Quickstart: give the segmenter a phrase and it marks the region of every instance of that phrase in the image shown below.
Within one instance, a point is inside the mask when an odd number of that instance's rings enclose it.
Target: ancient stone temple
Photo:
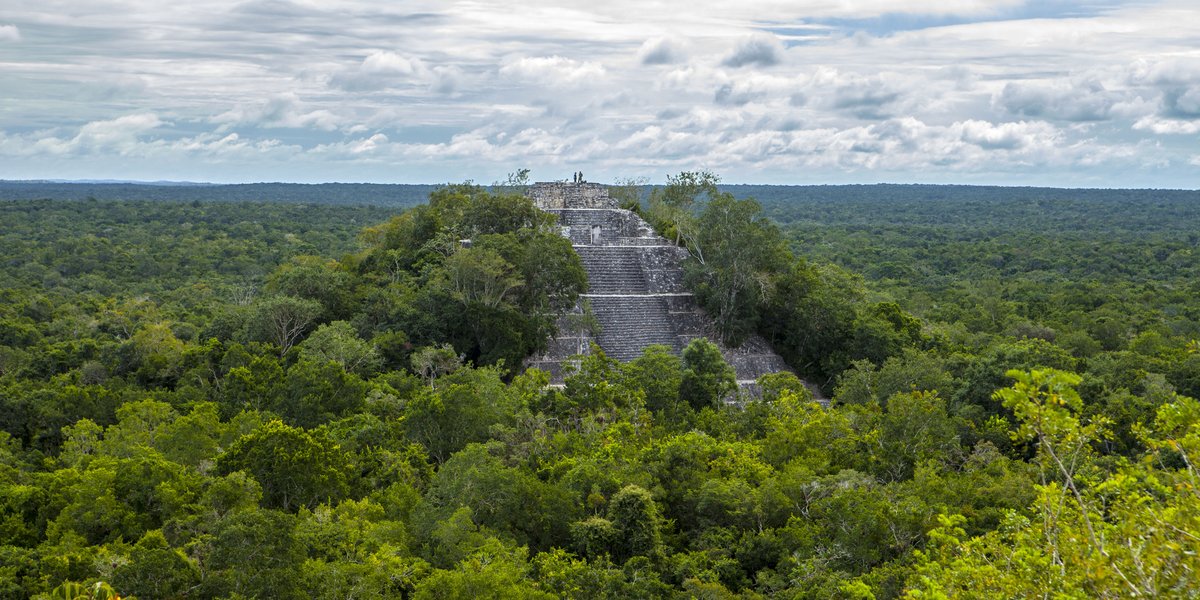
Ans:
[[[747,386],[763,374],[791,370],[764,340],[755,335],[739,348],[728,348],[719,343],[707,316],[700,310],[692,294],[684,290],[682,264],[689,253],[655,233],[651,226],[630,210],[619,209],[603,184],[553,182],[533,184],[527,192],[538,208],[557,215],[562,234],[570,239],[587,272],[590,287],[573,313],[559,321],[559,332],[544,355],[531,358],[526,365],[549,371],[557,384],[562,382],[564,362],[574,355],[587,353],[593,340],[610,357],[624,362],[637,358],[648,345],[663,344],[679,352],[694,338],[704,336],[719,344],[726,360],[735,368],[740,385]],[[589,310],[594,319],[585,318]]]

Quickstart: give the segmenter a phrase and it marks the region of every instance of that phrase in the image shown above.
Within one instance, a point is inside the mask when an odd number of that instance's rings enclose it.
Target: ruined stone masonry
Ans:
[[[749,386],[762,374],[791,370],[761,337],[755,336],[738,348],[727,348],[717,340],[712,324],[683,285],[682,263],[689,253],[655,233],[636,213],[618,208],[602,184],[553,182],[535,184],[526,192],[538,208],[558,216],[562,234],[570,239],[587,272],[590,287],[573,312],[559,321],[559,332],[544,355],[529,358],[526,365],[551,372],[553,383],[562,383],[563,365],[571,356],[587,353],[593,340],[610,357],[624,362],[638,357],[650,344],[663,344],[680,353],[694,337],[707,337],[719,345],[726,360],[735,368],[740,385]],[[582,324],[583,306],[589,306],[600,330],[594,335]]]

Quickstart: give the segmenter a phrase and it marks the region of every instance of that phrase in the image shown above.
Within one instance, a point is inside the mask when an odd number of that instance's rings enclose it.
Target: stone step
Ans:
[[[677,337],[665,302],[661,297],[632,295],[628,296],[589,296],[592,310],[602,328],[596,342],[610,357],[623,361],[631,360],[640,356],[645,347],[654,344],[663,344],[678,350]]]
[[[618,237],[615,241],[616,245],[629,246],[649,247],[660,246],[670,246],[669,241],[659,236],[647,236],[643,237]]]
[[[590,293],[647,293],[649,289],[637,247],[610,247],[584,246],[575,248],[588,275]]]

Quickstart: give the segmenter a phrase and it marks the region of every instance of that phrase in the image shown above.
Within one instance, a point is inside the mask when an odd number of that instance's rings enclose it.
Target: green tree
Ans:
[[[323,321],[343,318],[348,312],[352,287],[352,275],[337,262],[316,256],[298,256],[280,266],[268,279],[267,290],[273,294],[300,298],[317,302],[322,309],[316,317]]]
[[[320,326],[298,346],[301,357],[320,363],[335,362],[348,372],[369,376],[373,374],[379,365],[380,361],[378,353],[374,346],[358,337],[351,324],[344,321],[336,321]]]
[[[411,364],[414,371],[429,384],[430,388],[434,389],[437,378],[450,373],[462,366],[462,357],[458,355],[450,344],[443,344],[439,346],[428,346],[411,353]]]
[[[552,224],[554,220],[553,216],[538,210],[530,199],[524,196],[522,191],[491,194],[484,192],[474,196],[462,216],[463,227],[467,235],[472,238],[489,234],[514,233],[523,230],[540,230]]]
[[[362,411],[370,385],[355,374],[348,373],[335,362],[316,362],[302,359],[289,368],[280,393],[267,408],[285,419],[290,424],[311,428],[335,419]]]
[[[437,390],[422,390],[409,400],[405,410],[405,431],[409,437],[427,448],[431,457],[439,463],[445,462],[451,455],[472,442],[481,442],[487,440],[493,426],[511,423],[518,409],[517,400],[501,379],[501,372],[495,366],[477,369],[462,368],[439,379]]]
[[[139,380],[150,385],[169,385],[174,383],[183,372],[184,343],[177,338],[170,328],[169,324],[160,322],[142,327],[130,339],[132,359],[131,369]]]
[[[294,535],[296,518],[292,515],[272,510],[246,510],[229,515],[218,523],[205,562],[206,572],[201,589],[204,595],[215,596],[239,595],[243,597],[299,598],[307,597],[299,587],[304,550]]]
[[[617,408],[629,405],[629,392],[621,386],[619,381],[620,363],[614,359],[608,357],[598,345],[592,343],[589,354],[579,355],[578,365],[567,365],[563,391],[560,397],[562,401],[553,407],[555,415],[564,420],[572,426],[578,428],[588,416],[600,414],[609,414]]]
[[[953,462],[959,460],[962,451],[959,443],[956,424],[947,414],[945,401],[935,392],[912,391],[907,393],[897,393],[889,399],[882,419],[879,424],[876,474],[884,481],[900,481],[910,479],[917,465],[925,461]]]
[[[682,353],[684,369],[680,385],[680,398],[687,402],[695,409],[718,406],[723,399],[736,392],[737,384],[735,371],[724,359],[718,346],[704,338],[696,338],[689,343]]]
[[[512,296],[524,283],[523,279],[513,266],[494,250],[473,247],[463,249],[446,258],[442,266],[443,279],[441,283],[453,299],[465,306],[475,304],[489,308],[498,307]]]
[[[669,418],[679,413],[680,392],[683,378],[683,364],[680,357],[670,347],[663,345],[650,345],[643,350],[641,356],[621,366],[621,374],[625,387],[644,391],[646,407]]]
[[[131,550],[127,562],[118,566],[113,572],[112,581],[115,587],[128,595],[146,598],[186,598],[200,582],[200,571],[197,565],[180,550],[171,548],[161,531],[153,530],[145,534]]]
[[[717,187],[719,177],[708,171],[682,172],[678,175],[668,176],[666,186],[652,190],[649,202],[651,220],[659,230],[669,237],[673,237],[676,244],[683,243],[690,247],[699,231],[696,215],[703,202],[719,195]]]
[[[608,519],[612,524],[614,544],[613,549],[613,558],[623,563],[636,555],[654,558],[662,551],[662,541],[661,537],[662,519],[659,509],[649,491],[634,485],[628,485],[615,494],[609,504]]]
[[[926,391],[939,392],[944,397],[952,397],[959,387],[946,367],[946,361],[929,352],[908,348],[901,355],[890,357],[879,367],[865,359],[855,361],[839,376],[834,398],[839,402],[847,404],[860,404],[875,401],[883,406],[894,394],[912,391]]]
[[[539,589],[537,583],[528,579],[528,567],[525,550],[506,547],[498,542],[493,541],[462,561],[452,570],[437,570],[417,586],[414,598],[420,600],[475,598],[494,600],[549,600],[557,597],[552,593]]]
[[[1042,479],[1028,517],[1012,512],[1000,529],[969,538],[964,532],[962,515],[942,515],[939,527],[930,533],[930,549],[917,554],[917,575],[909,580],[908,598],[933,598],[969,594],[1031,596],[1053,590],[1064,597],[1185,597],[1196,586],[1197,540],[1194,534],[1200,524],[1200,497],[1193,493],[1192,451],[1200,450],[1200,403],[1184,396],[1159,408],[1154,428],[1141,430],[1150,451],[1143,460],[1106,469],[1093,455],[1094,442],[1106,435],[1104,419],[1086,422],[1078,418],[1083,402],[1075,388],[1081,380],[1077,375],[1052,369],[1035,369],[1027,372],[1009,371],[1016,384],[995,394],[1014,413],[1019,421],[1013,436],[1035,443]],[[1171,465],[1163,452],[1179,461]]]
[[[426,500],[432,508],[439,508],[443,518],[462,506],[470,508],[475,524],[512,537],[520,544],[543,550],[556,545],[565,545],[567,538],[567,525],[576,511],[563,489],[546,483],[519,469],[507,467],[483,445],[473,444],[457,452],[441,466],[431,482]]]
[[[319,431],[311,432],[289,426],[277,420],[265,424],[234,442],[217,460],[216,471],[224,475],[240,470],[251,474],[262,486],[264,503],[268,506],[290,511],[303,507],[313,507],[323,501],[341,499],[348,491],[348,476],[351,466],[340,448]]]
[[[729,194],[717,194],[707,204],[699,215],[698,232],[692,244],[692,254],[697,260],[685,266],[686,281],[695,292],[698,300],[709,312],[723,341],[736,346],[756,330],[765,307],[773,295],[776,274],[783,272],[791,257],[777,228],[761,214],[761,206],[752,199],[736,200]]]
[[[642,201],[646,195],[646,188],[649,181],[648,177],[628,177],[626,178],[619,178],[608,188],[610,197],[617,201],[618,207],[641,214],[642,210]]]
[[[505,194],[522,195],[529,184],[531,170],[527,168],[520,168],[513,172],[508,173],[504,181],[500,181],[494,182],[491,186],[494,192]]]

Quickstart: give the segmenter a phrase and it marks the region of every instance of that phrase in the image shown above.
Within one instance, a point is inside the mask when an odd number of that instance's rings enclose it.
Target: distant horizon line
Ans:
[[[127,185],[173,187],[207,187],[265,185],[321,186],[326,185],[413,186],[437,186],[454,185],[462,182],[389,183],[363,181],[332,181],[318,182],[268,181],[214,182],[179,180],[72,179],[0,179],[0,185],[11,184],[105,185]],[[860,187],[883,186],[967,187],[990,188],[1080,190],[1150,190],[1173,191],[1200,191],[1200,188],[1162,187],[1117,187],[1053,186],[1024,184],[936,183],[905,183],[881,181],[872,183],[766,183],[744,182],[720,182],[718,186],[799,187]],[[571,183],[568,179],[531,182],[527,185],[538,183]],[[662,186],[666,182],[645,182],[643,186]],[[586,181],[590,183],[613,186],[621,184]],[[504,184],[494,183],[475,183],[487,187]],[[471,179],[465,182],[474,183]]]

